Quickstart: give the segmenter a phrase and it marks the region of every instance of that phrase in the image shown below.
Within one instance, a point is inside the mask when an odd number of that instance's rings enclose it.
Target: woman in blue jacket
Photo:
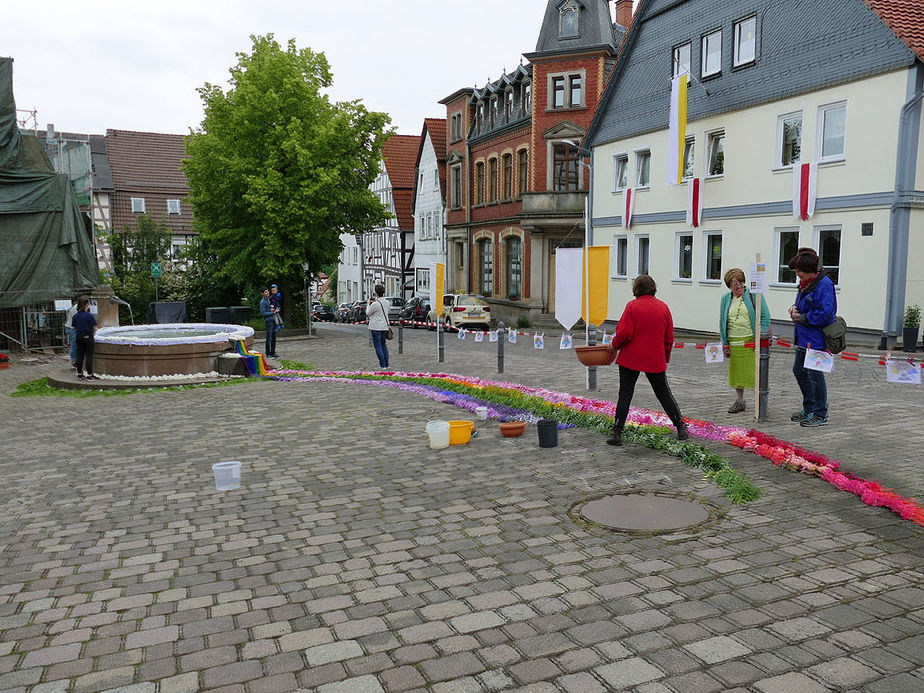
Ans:
[[[802,394],[803,403],[800,411],[792,415],[791,420],[807,427],[823,426],[828,424],[828,409],[825,377],[823,372],[805,368],[806,348],[825,350],[825,341],[822,328],[833,322],[837,312],[836,292],[832,280],[826,275],[816,252],[810,248],[800,248],[795,256],[789,260],[789,268],[794,269],[800,283],[795,302],[788,310],[794,325],[794,335],[796,350],[793,372]]]
[[[744,391],[755,387],[755,366],[754,349],[745,345],[751,343],[756,344],[760,334],[768,331],[770,326],[770,312],[763,294],[759,294],[757,299],[747,289],[743,270],[733,267],[724,274],[724,281],[730,291],[722,296],[720,307],[719,329],[724,353],[729,362],[728,373],[728,385],[736,390],[736,400],[728,409],[729,414],[746,411]],[[761,307],[760,330],[756,329],[756,300],[760,300]]]

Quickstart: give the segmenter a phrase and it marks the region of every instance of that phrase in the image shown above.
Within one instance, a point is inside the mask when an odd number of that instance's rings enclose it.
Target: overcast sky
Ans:
[[[47,0],[36,3],[5,1],[0,31],[0,55],[14,57],[14,92],[18,110],[36,110],[39,129],[53,122],[58,131],[104,134],[107,128],[186,134],[202,122],[201,102],[196,89],[208,82],[227,88],[228,69],[236,63],[235,52],[250,52],[250,35],[272,33],[282,47],[292,37],[298,46],[324,53],[332,67],[334,83],[329,95],[336,101],[361,99],[369,109],[388,113],[401,134],[419,134],[424,117],[446,117],[439,100],[463,87],[480,86],[519,65],[522,56],[535,48],[547,0],[83,0]]]

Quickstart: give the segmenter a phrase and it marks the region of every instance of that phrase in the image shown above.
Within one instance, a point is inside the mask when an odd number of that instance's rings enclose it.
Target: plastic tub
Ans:
[[[474,422],[466,420],[448,421],[450,427],[449,436],[449,441],[450,445],[454,445],[467,444],[470,440],[474,426]]]
[[[446,421],[431,421],[426,424],[425,429],[429,437],[431,449],[442,449],[448,447],[450,443],[450,424]]]
[[[229,461],[212,464],[212,468],[215,480],[216,489],[221,491],[234,490],[240,488],[241,470],[241,462],[237,461]]]

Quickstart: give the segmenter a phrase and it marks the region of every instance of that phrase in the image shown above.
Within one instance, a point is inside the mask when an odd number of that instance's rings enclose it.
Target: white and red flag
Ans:
[[[817,185],[817,162],[797,164],[793,166],[793,217],[805,221],[814,214],[816,201]]]
[[[702,214],[702,182],[700,178],[694,178],[687,181],[688,191],[688,200],[686,214],[686,223],[696,228],[701,224]]]
[[[631,188],[625,188],[623,192],[622,228],[629,229],[631,225],[634,203],[634,190]]]
[[[667,171],[666,179],[668,185],[678,185],[682,182],[684,165],[683,155],[685,147],[687,118],[687,73],[683,72],[672,79],[670,104],[669,109],[669,127],[667,153]]]

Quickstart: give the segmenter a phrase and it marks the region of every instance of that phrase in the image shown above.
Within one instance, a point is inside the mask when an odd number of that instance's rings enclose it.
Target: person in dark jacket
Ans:
[[[95,343],[95,334],[98,329],[97,321],[90,309],[90,298],[84,295],[79,297],[77,303],[77,311],[73,317],[72,322],[76,337],[76,366],[78,379],[97,380],[93,372],[93,359]],[[84,373],[84,364],[86,368],[86,377]]]
[[[611,353],[618,352],[616,362],[619,366],[619,391],[613,431],[606,443],[617,446],[622,445],[622,433],[628,414],[636,383],[640,373],[644,372],[658,400],[677,430],[678,440],[688,439],[688,433],[679,408],[669,388],[666,377],[666,371],[672,352],[674,340],[672,315],[666,303],[655,298],[657,283],[648,275],[641,275],[633,282],[633,294],[636,298],[627,304],[617,326],[616,333],[609,347]]]
[[[266,335],[265,351],[265,355],[269,357],[276,357],[276,319],[277,312],[273,307],[271,301],[269,288],[262,288],[262,298],[259,305],[261,315],[264,319]]]
[[[816,252],[810,248],[799,248],[796,255],[788,261],[789,267],[795,270],[799,283],[795,302],[789,309],[790,317],[794,324],[794,339],[796,349],[793,372],[802,394],[802,409],[791,416],[791,420],[807,427],[826,426],[829,422],[826,384],[824,372],[805,368],[806,349],[825,350],[825,341],[822,328],[833,322],[837,312],[837,303],[834,283],[826,275]]]

